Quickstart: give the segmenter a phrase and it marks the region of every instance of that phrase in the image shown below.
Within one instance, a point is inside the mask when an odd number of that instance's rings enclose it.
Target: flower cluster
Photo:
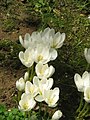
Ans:
[[[75,74],[74,79],[74,80],[79,92],[84,92],[84,98],[86,102],[90,103],[90,73],[87,71],[85,71],[81,77],[78,73]],[[85,48],[84,53],[86,59],[89,65],[90,63],[90,49]]]
[[[25,35],[24,41],[21,36],[19,37],[20,41],[20,42],[25,49],[26,49],[24,53],[22,50],[19,54],[19,59],[21,60],[22,64],[23,64],[27,67],[31,67],[35,61],[35,63],[43,62],[41,63],[45,64],[49,62],[49,61],[54,60],[56,59],[58,54],[57,55],[57,51],[56,49],[60,48],[63,44],[65,37],[65,33],[62,33],[62,34],[59,32],[56,33],[56,35],[54,29],[47,28],[42,32],[43,31],[37,32],[33,32],[31,36],[27,33]]]
[[[90,106],[89,107],[90,99],[90,73],[87,71],[85,71],[81,77],[77,72],[74,76],[74,81],[77,87],[78,91],[84,93],[82,95],[84,96],[81,97],[81,101],[79,107],[76,112],[78,113],[78,118],[81,118],[82,116],[82,118],[86,116],[84,115],[88,115]],[[86,69],[88,69],[90,62],[90,49],[86,48],[85,47],[84,54],[84,55],[88,64]],[[83,104],[83,97],[85,101]]]
[[[90,103],[90,73],[86,71],[85,71],[82,76],[82,77],[78,74],[76,73],[74,77],[74,80],[76,85],[78,89],[78,91],[83,92],[84,92],[84,97],[85,101]]]
[[[48,62],[49,62],[56,59],[58,55],[57,50],[59,48],[62,46],[65,38],[65,33],[63,33],[57,32],[56,34],[54,29],[47,28],[43,31],[37,32],[33,32],[31,35],[28,33],[25,34],[24,41],[20,35],[19,38],[20,42],[25,49],[24,53],[22,50],[19,54],[19,58],[23,65],[24,65],[28,68],[28,72],[25,73],[24,77],[20,78],[16,83],[16,88],[20,91],[18,92],[22,92],[19,102],[19,109],[25,111],[29,111],[33,109],[36,106],[37,102],[44,102],[50,107],[56,107],[59,99],[59,95],[60,91],[58,87],[55,87],[53,90],[52,87],[55,81],[51,77],[55,71],[55,69],[51,64],[49,67]],[[62,116],[62,112],[59,110],[57,111],[56,111],[52,117],[52,120],[57,120]]]

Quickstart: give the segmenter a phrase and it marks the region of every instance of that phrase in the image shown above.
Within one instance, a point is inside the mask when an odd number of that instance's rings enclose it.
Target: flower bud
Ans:
[[[25,82],[23,78],[21,78],[17,81],[16,82],[16,87],[19,91],[23,91],[25,87]]]
[[[51,120],[59,120],[62,116],[62,112],[59,110],[57,110],[53,115]]]

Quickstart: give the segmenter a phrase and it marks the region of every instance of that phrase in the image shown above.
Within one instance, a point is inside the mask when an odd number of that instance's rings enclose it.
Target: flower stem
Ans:
[[[18,91],[18,103],[20,101],[22,92],[20,91]]]
[[[41,116],[42,110],[42,103],[38,103],[39,107],[39,111],[38,112],[39,116]]]
[[[83,113],[81,117],[84,117],[88,112],[90,108],[88,107],[87,107],[86,111]]]
[[[35,73],[34,70],[34,64],[31,69],[30,78],[30,80],[31,82]]]
[[[82,92],[80,103],[78,109],[77,108],[76,113],[79,113],[83,105],[83,94]]]
[[[46,108],[44,112],[46,112],[44,114],[44,118],[48,117],[46,116],[48,111],[48,106],[46,106]]]
[[[31,112],[32,111],[28,111],[28,116],[29,120],[30,120]]]
[[[88,103],[86,101],[85,104],[83,108],[79,114],[78,117],[81,117],[84,113],[87,108]]]

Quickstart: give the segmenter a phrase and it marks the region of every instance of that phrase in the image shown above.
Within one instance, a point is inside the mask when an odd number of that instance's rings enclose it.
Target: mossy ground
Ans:
[[[13,75],[14,73],[17,69],[18,72],[23,70],[22,66],[18,58],[18,55],[19,51],[23,50],[23,49],[19,43],[18,38],[18,37],[21,33],[24,37],[25,32],[29,32],[30,33],[35,30],[40,30],[45,28],[46,27],[54,28],[56,31],[65,32],[66,34],[66,38],[64,44],[60,49],[58,52],[58,58],[53,62],[52,63],[56,70],[56,71],[53,77],[54,77],[55,81],[55,86],[59,87],[61,92],[60,95],[59,107],[62,111],[64,116],[61,120],[74,120],[75,114],[75,110],[77,109],[79,102],[80,97],[80,93],[78,93],[76,87],[74,83],[73,77],[76,72],[80,74],[81,75],[86,69],[87,63],[84,56],[84,48],[86,47],[90,48],[90,19],[88,19],[88,15],[90,14],[90,4],[89,0],[83,1],[85,0],[60,0],[62,1],[56,0],[55,4],[54,4],[50,1],[49,1],[47,6],[47,4],[42,4],[42,2],[34,2],[33,4],[33,0],[29,3],[28,2],[24,3],[23,2],[14,0],[13,2],[9,2],[7,7],[6,7],[4,2],[1,2],[0,6],[1,12],[0,17],[1,15],[0,26],[1,24],[0,32],[1,30],[0,40],[1,38],[0,45],[0,63],[1,69],[4,73],[4,70],[12,71]],[[11,74],[9,78],[5,77],[4,82],[8,79],[9,82],[10,77],[13,78]],[[15,77],[13,82],[15,83],[15,82],[18,78],[19,77]],[[4,93],[4,89],[2,88],[3,93],[0,93],[2,96]],[[0,79],[1,83],[3,77],[0,78]],[[8,99],[5,103],[5,104],[9,102]],[[11,91],[10,90],[9,97],[10,95]],[[23,72],[20,73],[23,75]],[[8,39],[10,40],[5,40]]]

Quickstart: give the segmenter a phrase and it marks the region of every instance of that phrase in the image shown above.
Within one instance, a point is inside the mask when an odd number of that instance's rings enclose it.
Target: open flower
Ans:
[[[25,87],[25,81],[22,77],[17,81],[16,82],[16,87],[19,91],[23,91]]]
[[[85,86],[84,94],[84,98],[86,102],[90,103],[90,86],[86,87]]]
[[[48,67],[48,64],[43,65],[40,61],[36,66],[35,69],[37,75],[40,79],[44,78],[48,78],[52,76],[55,71],[55,68],[52,66]]]
[[[53,49],[50,48],[50,47],[43,44],[37,44],[36,48],[35,49],[34,55],[34,59],[36,63],[41,62],[44,64],[48,63],[50,60],[55,60],[57,56],[57,51]]]
[[[78,91],[83,92],[84,92],[85,87],[89,86],[90,84],[90,73],[89,73],[86,71],[85,71],[82,76],[82,77],[78,74],[76,73],[74,77],[74,81],[77,87]]]
[[[48,80],[44,78],[45,79],[39,80],[38,77],[35,76],[33,79],[33,84],[37,86],[38,88],[38,92],[39,94],[35,97],[35,101],[36,99],[39,103],[40,102],[44,101],[44,96],[43,98],[44,90],[48,90],[51,89],[51,88],[53,84],[53,80],[54,79],[50,78]]]
[[[24,40],[23,41],[22,36],[19,36],[19,40],[23,47],[27,49],[28,48],[34,46],[34,47],[38,44],[43,43],[41,44],[46,44],[47,47],[48,45],[52,48],[56,49],[61,47],[62,46],[65,39],[65,33],[62,33],[62,34],[59,32],[55,33],[55,30],[52,28],[51,30],[48,26],[48,28],[44,29],[44,31],[36,32],[38,31],[33,32],[31,35],[28,33],[25,34]]]
[[[57,110],[53,115],[51,120],[58,120],[62,117],[62,113],[61,110]]]
[[[86,59],[89,64],[90,62],[90,48],[88,49],[89,48],[85,48],[84,53]]]
[[[23,111],[29,111],[35,107],[36,103],[32,96],[30,95],[32,94],[29,94],[23,93],[21,97],[21,100],[19,102],[19,109]]]
[[[56,107],[57,104],[56,104],[59,99],[59,92],[60,92],[58,87],[57,87],[52,90],[44,90],[44,99],[46,103],[47,103],[49,107]]]
[[[62,33],[62,34],[59,32],[58,31],[55,35],[55,30],[52,28],[51,30],[48,26],[48,28],[46,28],[43,32],[41,31],[42,40],[46,42],[47,44],[48,42],[51,48],[55,48],[56,49],[61,47],[62,46],[65,39],[65,33]]]
[[[29,33],[26,33],[23,41],[21,34],[19,37],[19,40],[21,44],[25,49],[29,48],[32,44],[32,42],[31,37]]]
[[[26,66],[27,67],[31,67],[33,65],[34,61],[33,54],[34,56],[34,50],[29,48],[24,51],[26,52],[21,51],[19,54],[19,59],[21,60],[22,64]]]
[[[52,34],[50,41],[50,46],[53,48],[57,49],[61,47],[62,47],[63,43],[65,39],[65,33],[62,33],[62,34],[59,32],[58,32],[53,36]]]
[[[25,93],[29,94],[27,93],[30,93],[34,98],[38,93],[38,87],[30,82],[31,81],[27,81],[25,85]]]

